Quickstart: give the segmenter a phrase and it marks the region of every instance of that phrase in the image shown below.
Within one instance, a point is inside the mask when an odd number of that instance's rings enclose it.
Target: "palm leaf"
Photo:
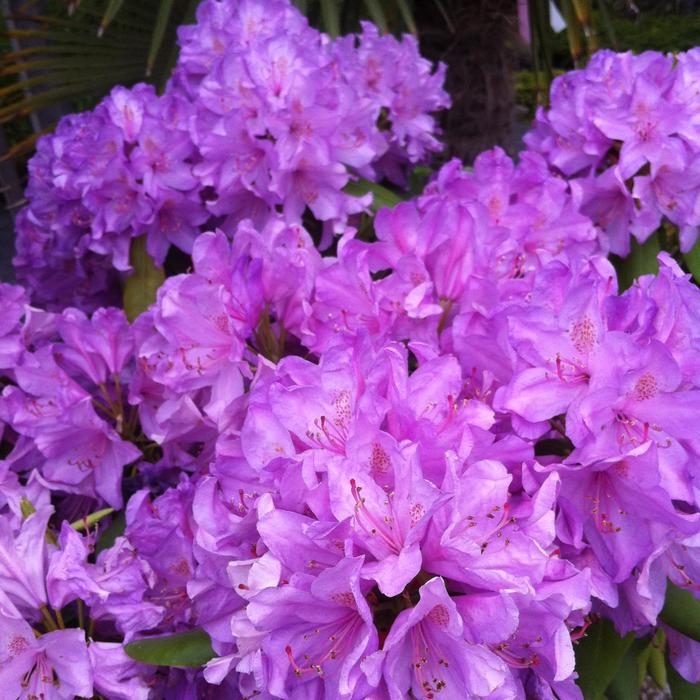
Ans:
[[[382,6],[382,2],[379,0],[364,0],[364,4],[371,19],[380,31],[385,34],[388,30],[388,26],[387,17]]]
[[[98,31],[98,35],[101,36],[114,18],[123,5],[124,0],[109,0],[104,12]]]
[[[84,0],[58,9],[53,14],[39,12],[35,3],[23,3],[22,11],[5,18],[8,28],[5,34],[14,49],[3,56],[0,62],[0,76],[14,80],[14,85],[4,85],[0,91],[0,121],[8,121],[50,107],[79,99],[82,108],[95,102],[118,83],[129,84],[143,80],[149,80],[159,86],[163,86],[176,58],[176,50],[164,51],[164,47],[176,46],[175,33],[178,25],[193,16],[197,2],[189,0]]]
[[[319,0],[321,8],[321,14],[325,30],[330,36],[335,37],[339,35],[341,30],[341,0]]]

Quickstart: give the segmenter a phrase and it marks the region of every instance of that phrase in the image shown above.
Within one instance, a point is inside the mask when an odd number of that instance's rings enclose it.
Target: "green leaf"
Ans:
[[[102,35],[104,31],[114,18],[125,0],[110,0],[104,12],[98,32],[98,36]]]
[[[600,620],[591,626],[587,635],[576,645],[576,669],[579,675],[578,684],[581,689],[586,700],[598,700],[603,698],[606,690],[622,665],[624,657],[634,640],[632,632],[623,638],[617,634],[612,623],[608,620]]]
[[[612,48],[617,51],[618,50],[616,34],[614,28],[607,5],[607,0],[598,0],[599,13],[608,36],[608,39]]]
[[[671,696],[673,700],[696,700],[700,695],[700,683],[696,684],[692,684],[685,680],[673,667],[667,656],[666,661],[666,666],[668,682],[671,692]]]
[[[411,196],[416,196],[422,193],[425,187],[433,173],[432,168],[425,166],[418,166],[413,169],[408,178],[408,189]]]
[[[27,518],[32,514],[36,512],[36,509],[32,503],[24,495],[20,500],[20,509],[23,519]]]
[[[647,674],[649,659],[653,645],[653,641],[650,641],[640,652],[637,657],[638,667],[638,685],[640,686],[643,684]]]
[[[633,285],[635,279],[646,274],[656,274],[658,270],[658,263],[657,256],[661,249],[658,234],[654,233],[641,245],[632,237],[630,254],[625,258],[616,260],[616,266],[618,274],[618,285],[621,292]]]
[[[97,523],[101,520],[114,512],[114,508],[106,508],[92,513],[87,516],[86,517],[71,523],[71,527],[77,531],[81,531]]]
[[[323,20],[324,29],[330,36],[335,37],[340,36],[341,13],[340,0],[320,0],[322,20]]]
[[[95,549],[95,553],[97,556],[100,552],[113,546],[117,538],[123,534],[126,526],[125,511],[121,511],[116,514],[107,528],[103,532],[96,544]]]
[[[388,32],[388,25],[386,16],[382,7],[382,3],[377,0],[364,0],[364,3],[371,18],[374,23],[380,31],[380,33],[384,34]]]
[[[399,195],[387,188],[360,177],[358,180],[349,182],[344,188],[344,192],[353,196],[360,197],[368,193],[372,193],[373,197],[371,208],[375,211],[385,207],[393,207],[403,201]]]
[[[700,641],[700,602],[689,591],[682,589],[668,581],[664,606],[660,615],[661,619],[667,624],[678,631],[696,641]]]
[[[641,639],[634,641],[623,658],[619,668],[605,692],[606,697],[610,700],[638,700],[640,687],[646,674],[646,660],[643,660],[644,655],[649,646],[648,640]],[[643,664],[645,671],[640,675],[640,669]]]
[[[696,282],[700,282],[700,239],[691,250],[683,254],[683,258],[686,265]]]
[[[658,687],[664,689],[668,687],[668,684],[664,653],[661,648],[654,646],[651,650],[648,663],[648,670],[649,674]]]
[[[154,665],[185,667],[201,667],[215,656],[209,635],[202,630],[197,629],[182,633],[132,642],[124,647],[125,651],[129,657],[139,662]]]
[[[403,20],[409,31],[414,35],[418,36],[418,31],[412,11],[405,0],[395,0]]]
[[[131,240],[130,263],[135,271],[126,280],[123,299],[124,303],[124,309],[129,320],[133,321],[138,315],[146,310],[156,299],[156,293],[164,280],[164,273],[162,269],[157,267],[152,259],[148,254],[146,248],[146,237],[142,236]]]
[[[155,24],[153,29],[152,38],[147,61],[146,75],[150,76],[152,71],[165,34],[166,29],[170,20],[173,8],[174,0],[161,0],[161,2]]]

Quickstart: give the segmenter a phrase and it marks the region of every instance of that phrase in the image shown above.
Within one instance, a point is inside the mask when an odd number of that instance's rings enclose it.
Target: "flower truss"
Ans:
[[[584,677],[575,652],[604,621],[651,654],[663,647],[680,682],[700,682],[698,631],[675,622],[668,600],[680,596],[693,607],[700,595],[700,290],[667,251],[658,255],[658,269],[621,292],[608,252],[624,253],[642,217],[653,231],[664,215],[692,239],[694,119],[679,108],[700,93],[694,51],[679,58],[599,54],[587,70],[562,77],[517,163],[497,148],[480,155],[469,170],[452,160],[435,173],[421,194],[369,217],[370,196],[356,197],[343,190],[352,177],[403,185],[410,169],[439,147],[431,112],[446,105],[442,67],[434,73],[408,37],[399,42],[364,24],[361,34],[334,41],[310,28],[291,4],[282,0],[204,0],[194,26],[180,29],[180,60],[162,97],[146,86],[116,90],[91,113],[68,117],[40,145],[30,167],[29,204],[18,219],[17,271],[25,286],[2,285],[0,331],[0,687],[6,698],[386,700],[580,699]],[[133,266],[133,240],[145,240],[146,253],[160,266],[176,247],[192,267],[165,280],[150,307],[130,322],[120,305],[121,281]]]

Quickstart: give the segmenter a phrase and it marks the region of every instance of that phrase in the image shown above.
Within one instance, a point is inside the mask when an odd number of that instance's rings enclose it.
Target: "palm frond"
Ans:
[[[363,19],[369,19],[384,33],[392,32],[397,34],[407,31],[417,36],[418,31],[413,12],[414,3],[408,0],[354,0],[294,0],[294,4],[309,18],[310,23],[332,36],[357,30],[359,21]],[[438,0],[432,0],[437,4]]]
[[[175,38],[177,26],[193,16],[197,2],[193,0],[84,0],[73,2],[49,14],[33,2],[24,2],[16,13],[5,17],[7,27],[5,35],[13,48],[0,59],[0,77],[12,80],[12,84],[4,84],[0,90],[0,121],[7,121],[78,98],[82,108],[96,102],[117,83],[130,84],[144,80],[163,87],[177,55],[170,47],[176,46]]]

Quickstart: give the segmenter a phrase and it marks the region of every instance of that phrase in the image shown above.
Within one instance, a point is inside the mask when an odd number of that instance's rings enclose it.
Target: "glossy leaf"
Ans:
[[[646,666],[645,653],[650,645],[647,639],[634,640],[623,658],[621,664],[605,692],[606,697],[610,700],[638,700],[640,688],[646,674]],[[644,666],[644,672],[640,674],[640,668]]]
[[[600,620],[590,627],[588,633],[576,646],[576,669],[579,677],[577,682],[587,700],[597,700],[602,699],[607,688],[620,669],[625,655],[634,641],[634,635],[631,633],[624,637],[620,637],[615,630],[613,624],[607,620]]]
[[[697,700],[700,696],[700,683],[696,684],[689,683],[674,669],[668,658],[666,660],[666,668],[668,683],[671,693],[672,700]]]
[[[95,546],[95,553],[97,556],[100,552],[113,546],[117,538],[123,534],[126,526],[125,512],[120,510],[113,518],[111,522],[102,533]]]
[[[352,181],[345,186],[344,191],[348,194],[358,197],[363,196],[368,193],[373,194],[373,199],[371,207],[374,211],[387,207],[393,207],[402,201],[402,198],[391,190],[381,185],[372,182],[363,178],[359,178],[358,180]]]
[[[694,640],[700,642],[700,601],[688,591],[680,588],[669,581],[667,587],[664,607],[660,615],[661,619],[671,627]]]
[[[211,645],[211,640],[207,633],[202,630],[192,630],[187,632],[166,636],[136,641],[124,646],[125,651],[129,657],[142,663],[154,665],[199,668],[216,656]]]
[[[695,281],[700,283],[700,240],[698,240],[692,249],[683,255],[684,262],[691,273]]]
[[[618,285],[621,292],[632,285],[635,279],[645,274],[654,274],[658,272],[658,263],[657,256],[661,249],[658,234],[654,233],[641,246],[633,237],[631,243],[631,250],[629,255],[623,259],[617,259],[616,266],[618,274]]]
[[[163,269],[156,266],[146,249],[146,239],[144,235],[131,241],[130,263],[134,271],[126,280],[123,299],[125,313],[130,321],[146,310],[156,300],[156,292],[163,282],[165,277]]]

